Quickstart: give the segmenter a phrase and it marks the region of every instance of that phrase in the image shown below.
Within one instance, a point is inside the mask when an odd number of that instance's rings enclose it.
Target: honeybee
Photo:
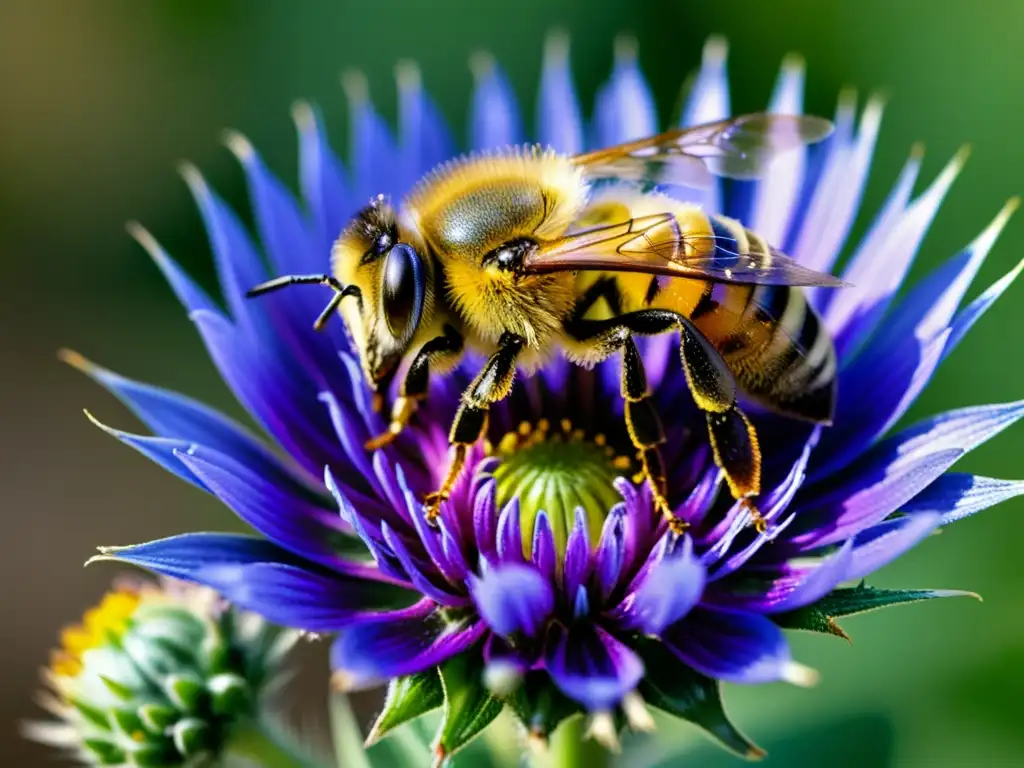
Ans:
[[[833,126],[818,117],[754,114],[654,136],[570,157],[534,145],[456,159],[430,172],[397,208],[380,195],[358,213],[332,247],[332,274],[279,277],[250,290],[250,297],[303,282],[324,284],[336,292],[314,326],[319,329],[337,311],[343,316],[369,385],[380,398],[402,362],[408,362],[386,432],[366,444],[373,451],[396,439],[426,396],[429,376],[450,371],[468,347],[485,353],[489,359],[464,393],[450,430],[451,459],[442,486],[425,499],[428,519],[434,519],[462,469],[468,449],[486,433],[489,406],[509,395],[517,368],[528,372],[556,352],[587,366],[622,352],[621,386],[627,430],[656,503],[677,532],[686,526],[670,513],[659,446],[665,439],[634,336],[678,332],[685,374],[696,405],[705,415],[714,457],[734,498],[746,505],[759,531],[765,526],[754,502],[761,485],[761,455],[755,429],[737,403],[738,391],[775,412],[816,423],[829,423],[835,400],[836,362],[833,343],[798,287],[843,285],[837,278],[801,266],[739,223],[653,191],[656,183],[704,186],[715,176],[753,179],[777,153],[826,138]]]

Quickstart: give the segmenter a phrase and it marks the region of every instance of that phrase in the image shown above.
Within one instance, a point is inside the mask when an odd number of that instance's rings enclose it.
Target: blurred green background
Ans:
[[[295,97],[318,101],[329,120],[336,148],[346,146],[345,111],[337,74],[346,67],[365,70],[380,110],[394,117],[393,63],[414,57],[458,136],[465,132],[469,53],[486,47],[505,65],[530,117],[544,33],[556,25],[571,31],[577,83],[586,104],[610,69],[612,38],[623,29],[634,32],[663,117],[669,113],[708,33],[728,36],[735,109],[763,107],[783,54],[798,49],[808,60],[807,109],[831,116],[839,87],[882,88],[891,96],[866,197],[867,211],[877,208],[914,140],[927,144],[923,182],[966,140],[976,151],[921,250],[915,278],[971,240],[1010,195],[1024,191],[1023,3],[1013,0],[760,0],[588,0],[520,0],[510,3],[398,0],[367,2],[1,0],[0,25],[0,333],[4,362],[0,385],[0,508],[4,517],[0,751],[5,765],[42,765],[48,756],[16,736],[16,721],[38,714],[30,699],[60,625],[73,620],[107,587],[110,567],[81,568],[95,544],[123,544],[200,527],[222,529],[236,525],[230,512],[86,424],[82,406],[116,427],[136,426],[112,398],[55,359],[54,350],[67,345],[120,372],[204,397],[237,414],[184,315],[148,260],[122,229],[126,219],[140,219],[182,263],[210,283],[209,253],[199,220],[173,166],[185,157],[199,164],[217,190],[245,210],[241,174],[217,138],[229,125],[246,133],[289,184],[296,176],[295,140],[288,110]],[[1024,572],[1021,555],[1024,504],[1018,499],[945,531],[873,579],[880,586],[967,588],[983,593],[986,601],[935,602],[847,621],[855,646],[830,638],[795,638],[798,657],[822,671],[822,683],[812,692],[779,687],[727,690],[730,708],[754,739],[799,745],[775,764],[812,765],[850,756],[850,744],[892,743],[892,765],[1019,765],[1024,744]],[[993,309],[941,371],[914,412],[1021,397],[1022,285]],[[1017,428],[969,456],[958,468],[1000,477],[1023,477],[1024,429]],[[982,271],[972,296],[1024,257],[1024,220],[1013,221]],[[691,730],[680,725],[661,734],[666,741],[703,746]],[[319,676],[307,675],[303,710],[320,707]],[[884,750],[864,752],[859,764],[882,765]]]

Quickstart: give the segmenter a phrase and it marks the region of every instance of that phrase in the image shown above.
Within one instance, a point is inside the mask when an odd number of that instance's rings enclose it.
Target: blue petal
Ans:
[[[966,162],[967,152],[962,150],[947,165],[928,189],[909,206],[875,250],[859,252],[859,260],[852,261],[842,277],[853,285],[836,293],[824,314],[823,323],[835,336],[838,356],[843,359],[871,334],[883,317],[909,269],[922,241],[948,192]],[[944,329],[945,325],[936,321],[919,328],[918,339],[926,339]],[[969,271],[961,288],[955,281],[952,286],[953,294],[959,287],[962,294],[974,273]],[[938,317],[946,308],[941,302],[935,311]],[[916,307],[911,303],[909,311],[914,314]],[[885,338],[892,338],[887,331]]]
[[[495,562],[499,559],[496,544],[498,514],[496,508],[495,493],[496,483],[493,479],[485,482],[477,490],[473,505],[473,522],[474,538],[481,556]]]
[[[710,37],[703,47],[701,67],[691,87],[680,121],[681,126],[688,127],[713,122],[727,118],[731,113],[728,77],[726,67],[728,49],[726,41],[719,37]]]
[[[945,461],[955,460],[957,452],[964,454],[990,439],[1024,416],[1024,401],[1003,404],[979,406],[946,412],[926,419],[887,439],[870,450],[858,464],[866,478],[887,474],[893,478],[897,493],[900,475],[925,461],[932,468],[921,477],[926,476]],[[857,484],[851,481],[850,488]],[[927,481],[935,480],[936,475]]]
[[[614,707],[638,685],[644,674],[643,664],[639,657],[624,644],[598,626],[585,623],[577,624],[568,629],[557,623],[552,625],[546,644],[545,666],[557,686],[567,695],[591,711],[607,711]]]
[[[801,225],[791,255],[806,266],[822,271],[830,271],[851,229],[860,204],[880,125],[883,107],[880,99],[869,100],[862,115],[855,140],[848,140],[844,132],[838,131],[834,134],[827,163]],[[840,111],[846,109],[846,105],[840,104]]]
[[[399,92],[399,132],[401,143],[402,188],[394,193],[405,192],[433,167],[450,158],[454,153],[454,145],[446,125],[436,105],[422,86],[422,78],[419,68],[411,62],[402,62],[396,68],[396,76]]]
[[[948,338],[948,331],[924,343],[912,339],[901,339],[902,354],[891,357],[889,346],[890,337],[886,334],[880,343],[867,349],[855,359],[853,364],[839,372],[838,389],[846,394],[838,399],[832,427],[825,431],[811,461],[810,477],[813,482],[847,465],[899,420],[927,384],[939,363]]]
[[[668,626],[682,619],[700,600],[703,593],[705,581],[705,570],[699,559],[693,555],[693,540],[688,535],[674,552],[666,554],[656,566],[650,570],[634,592],[627,596],[614,614],[623,630],[635,630],[650,635],[659,635]]]
[[[324,254],[328,253],[333,242],[354,212],[354,205],[347,187],[343,165],[329,145],[319,110],[303,101],[293,107],[293,117],[299,136],[299,162],[300,184],[304,201],[311,217],[314,234],[314,248]]]
[[[499,559],[503,562],[522,562],[523,556],[522,536],[520,526],[520,515],[519,498],[514,496],[505,506],[501,512],[498,521],[496,539],[496,552]]]
[[[96,419],[90,412],[86,410],[86,415],[93,424],[108,434],[136,450],[171,473],[203,490],[208,491],[205,485],[186,467],[178,459],[176,453],[180,451],[186,451],[194,444],[185,440],[137,435],[112,428]]]
[[[396,556],[408,579],[418,591],[438,604],[450,606],[467,604],[468,600],[462,596],[454,594],[450,589],[437,583],[441,580],[436,578],[436,571],[431,564],[418,557],[414,557],[412,553],[400,535],[385,522],[381,522],[381,529],[385,543]]]
[[[204,567],[194,574],[194,581],[211,587],[236,606],[260,614],[273,623],[314,632],[334,632],[351,625],[378,619],[382,610],[394,604],[395,597],[404,594],[396,587],[375,582],[319,573],[300,567],[275,563],[251,563],[247,564],[221,564]],[[405,593],[407,603],[412,597],[412,593]]]
[[[182,167],[182,173],[196,202],[208,234],[220,287],[232,316],[237,319],[247,318],[252,304],[245,298],[245,291],[267,279],[266,269],[248,235],[234,214],[224,201],[211,190],[197,169],[189,164]]]
[[[395,141],[385,122],[376,112],[370,99],[368,85],[364,74],[355,71],[343,74],[342,81],[348,103],[350,122],[351,159],[354,194],[357,206],[361,206],[378,194],[400,194],[399,184],[400,170],[397,166],[399,156]]]
[[[944,331],[953,319],[959,304],[1017,204],[1016,200],[1011,200],[984,231],[960,253],[916,285],[886,319],[885,332],[887,337],[894,340],[892,354],[899,354],[899,339],[928,339]],[[943,355],[947,355],[955,343],[947,340]]]
[[[187,448],[192,444],[202,445],[232,457],[238,461],[251,467],[261,475],[295,484],[298,480],[294,468],[288,467],[260,441],[237,423],[202,403],[174,392],[128,379],[99,366],[73,352],[63,352],[62,359],[89,376],[113,394],[159,437],[178,441],[177,448]],[[141,450],[141,445],[133,442],[134,446]],[[126,433],[118,433],[120,440]]]
[[[100,547],[100,559],[110,559],[135,565],[164,575],[194,582],[197,573],[207,566],[223,564],[243,565],[255,563],[271,563],[296,564],[302,562],[274,544],[260,537],[220,533],[189,533],[124,547]]]
[[[1003,501],[1024,494],[1024,481],[1002,480],[962,473],[945,473],[900,509],[903,514],[932,513],[942,513],[941,525],[946,525],[982,511]]]
[[[718,611],[705,608],[696,608],[682,621],[667,629],[661,638],[665,645],[685,663],[707,676],[722,681],[743,684],[757,684],[781,681],[807,683],[813,680],[808,670],[793,662],[783,633],[773,622],[762,616],[751,613]]]
[[[364,578],[380,579],[382,574],[377,568],[350,559],[355,541],[353,530],[335,513],[313,502],[297,488],[275,482],[215,451],[200,446],[186,452],[179,452],[178,457],[212,493],[216,495],[242,519],[260,533],[283,548],[340,572]]]
[[[428,669],[469,648],[485,634],[487,627],[481,622],[469,624],[452,621],[429,600],[423,600],[410,608],[383,615],[379,621],[353,627],[342,632],[331,649],[331,664],[343,687],[360,688],[377,684],[391,678],[412,674]]]
[[[728,49],[724,38],[712,37],[707,40],[703,49],[701,67],[692,85],[682,112],[680,126],[688,127],[717,121],[730,117],[731,109],[726,64]],[[673,197],[702,206],[708,212],[717,213],[722,211],[721,183],[715,178],[712,187],[704,189],[673,188],[671,192]]]
[[[316,400],[317,389],[300,371],[276,368],[257,350],[252,349],[250,341],[222,316],[213,312],[197,311],[192,317],[221,376],[253,417],[293,456],[310,472],[320,473],[323,467],[344,458],[340,448],[322,414],[322,408]]]
[[[568,536],[563,567],[563,591],[568,596],[575,596],[579,587],[585,583],[589,576],[591,564],[591,556],[588,527],[586,515],[582,508],[576,508],[573,527]]]
[[[941,514],[917,514],[887,521],[861,532],[854,538],[850,565],[844,580],[855,580],[862,579],[903,554],[932,533],[941,524]]]
[[[509,564],[489,569],[479,578],[471,576],[469,582],[470,590],[480,616],[496,634],[507,637],[520,633],[532,638],[537,636],[546,623],[554,608],[555,596],[551,583],[531,566]]]
[[[822,496],[810,498],[796,505],[799,532],[787,532],[786,540],[801,548],[824,546],[846,540],[862,530],[889,517],[935,480],[965,454],[961,448],[954,448],[894,457],[889,444],[867,454],[864,460],[830,487]]]
[[[128,227],[129,233],[147,252],[171,287],[179,301],[190,313],[201,310],[213,312],[219,311],[215,303],[181,268],[164,250],[150,233],[139,224],[131,223]]]
[[[597,93],[594,118],[595,148],[608,147],[657,134],[658,121],[653,97],[637,61],[636,40],[626,37],[616,39],[614,68],[610,78]]]
[[[242,165],[247,181],[258,234],[271,263],[278,274],[303,273],[323,271],[327,256],[315,247],[310,228],[293,196],[267,168],[253,146],[240,134],[230,133],[227,138],[227,144]]]
[[[994,283],[973,301],[956,314],[950,326],[950,331],[943,354],[943,359],[955,348],[966,334],[989,308],[1016,279],[1024,267],[1024,259],[1008,273]]]
[[[626,536],[625,505],[620,504],[613,507],[605,521],[595,557],[595,570],[598,593],[602,602],[608,600],[614,591],[622,574],[625,557],[625,542]]]
[[[475,83],[470,118],[469,133],[471,149],[478,151],[504,147],[522,143],[525,138],[514,92],[504,73],[489,54],[479,52],[470,60]]]
[[[535,518],[533,539],[531,545],[531,560],[540,574],[549,579],[554,579],[558,564],[558,556],[556,550],[553,531],[547,515],[542,509]]]
[[[807,152],[806,148],[802,147],[788,152],[774,160],[754,188],[751,212],[742,219],[748,221],[751,228],[773,244],[781,244],[786,242],[798,197],[803,183]],[[783,62],[768,109],[771,114],[796,115],[803,113],[803,98],[805,71],[803,58],[790,54]]]
[[[705,592],[704,601],[707,605],[734,610],[746,610],[768,614],[789,611],[816,602],[846,580],[852,563],[854,542],[850,539],[836,553],[815,562],[803,556],[795,563],[784,563],[776,567],[764,566],[737,574],[735,580],[728,579],[711,584]],[[762,577],[764,582],[756,588],[757,580]]]
[[[562,34],[552,34],[545,43],[544,60],[537,107],[537,137],[539,142],[565,154],[576,154],[584,150],[582,115],[573,82],[569,61],[569,38]]]

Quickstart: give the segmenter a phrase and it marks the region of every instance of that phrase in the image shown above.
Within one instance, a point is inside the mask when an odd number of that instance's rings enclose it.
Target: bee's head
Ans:
[[[421,328],[433,312],[432,265],[424,256],[424,247],[414,228],[400,225],[394,209],[383,196],[378,196],[358,213],[336,242],[331,253],[334,276],[354,295],[341,303],[340,310],[370,386],[375,390],[384,389]]]

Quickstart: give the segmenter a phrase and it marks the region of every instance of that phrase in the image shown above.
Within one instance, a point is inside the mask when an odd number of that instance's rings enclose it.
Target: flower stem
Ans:
[[[253,719],[236,726],[225,748],[226,753],[238,756],[252,758],[263,768],[323,768],[321,764],[313,760],[298,747],[276,723]]]
[[[594,740],[585,736],[586,720],[583,716],[577,716],[564,721],[552,734],[548,764],[553,768],[604,768],[610,764],[608,752]]]

